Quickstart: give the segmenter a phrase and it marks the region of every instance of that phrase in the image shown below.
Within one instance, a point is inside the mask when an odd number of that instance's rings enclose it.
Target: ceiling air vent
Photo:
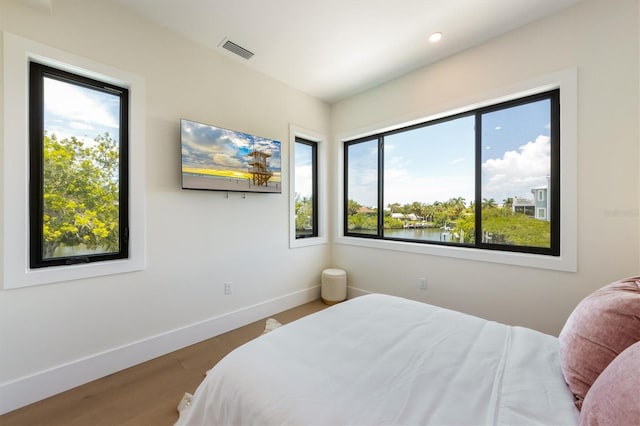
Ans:
[[[249,59],[255,54],[250,51],[244,48],[229,40],[225,40],[221,47],[245,59]]]

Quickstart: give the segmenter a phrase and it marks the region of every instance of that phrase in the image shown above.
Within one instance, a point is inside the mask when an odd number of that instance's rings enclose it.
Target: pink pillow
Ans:
[[[631,277],[610,284],[596,291],[581,301],[570,315],[559,336],[562,373],[566,381],[576,398],[576,406],[580,409],[584,398],[591,386],[601,373],[617,355],[636,342],[640,341],[640,277]]]
[[[587,393],[583,402],[579,420],[581,425],[602,425],[606,424],[615,425],[631,425],[640,423],[640,401],[637,396],[640,388],[640,341],[627,348],[611,362],[595,381]]]

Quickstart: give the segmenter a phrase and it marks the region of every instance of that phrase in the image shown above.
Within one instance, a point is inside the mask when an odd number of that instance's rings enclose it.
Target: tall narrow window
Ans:
[[[128,258],[128,89],[36,63],[31,61],[29,93],[30,170],[29,207],[30,229],[30,267],[34,268]]]
[[[317,155],[317,143],[297,137],[295,139],[295,213],[295,239],[313,237],[318,237],[318,187],[317,170],[318,166]]]
[[[374,236],[378,235],[379,221],[378,217],[379,197],[378,189],[379,185],[379,141],[377,138],[351,142],[345,145],[345,235],[351,235]]]
[[[344,235],[442,245],[455,245],[474,248],[542,254],[560,256],[560,139],[559,89],[475,109],[467,112],[347,142],[344,146],[345,171],[344,184]]]

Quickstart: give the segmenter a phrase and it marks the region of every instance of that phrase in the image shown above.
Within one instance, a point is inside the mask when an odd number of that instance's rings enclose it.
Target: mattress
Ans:
[[[392,296],[373,294],[349,300],[276,329],[236,349],[210,370],[196,391],[190,404],[181,413],[177,425],[481,425],[576,425],[578,417],[572,396],[561,374],[557,338],[526,328],[510,326],[422,303]]]

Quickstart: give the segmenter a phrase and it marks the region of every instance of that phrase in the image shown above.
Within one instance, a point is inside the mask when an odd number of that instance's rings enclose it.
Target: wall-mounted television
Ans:
[[[182,189],[252,192],[281,193],[282,188],[281,171],[282,162],[281,155],[281,142],[271,139],[188,120],[180,119],[182,173]]]

